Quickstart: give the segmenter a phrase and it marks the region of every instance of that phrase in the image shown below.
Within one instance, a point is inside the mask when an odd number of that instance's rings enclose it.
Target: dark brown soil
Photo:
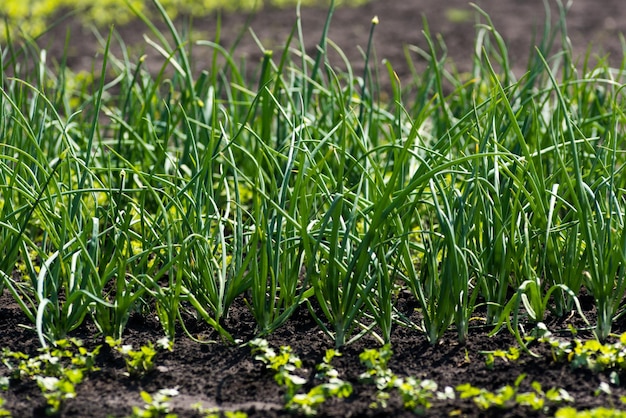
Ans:
[[[90,373],[78,388],[76,398],[67,401],[60,416],[99,417],[122,417],[130,414],[134,405],[142,405],[140,391],[154,392],[164,388],[178,388],[180,395],[171,400],[173,411],[183,417],[198,416],[190,406],[198,402],[207,407],[247,412],[251,417],[276,417],[291,416],[282,407],[284,394],[274,380],[273,375],[261,362],[254,360],[249,347],[220,343],[198,344],[179,332],[173,352],[162,351],[156,356],[156,369],[140,379],[126,377],[124,363],[119,354],[105,347],[96,361],[101,370]],[[451,332],[433,346],[418,332],[399,326],[392,335],[393,357],[388,366],[399,376],[434,380],[441,388],[467,383],[493,391],[505,385],[512,385],[519,375],[527,374],[519,390],[530,391],[530,383],[537,380],[545,390],[552,387],[564,388],[575,398],[574,406],[580,409],[621,404],[618,397],[626,394],[624,385],[612,386],[613,395],[595,394],[602,382],[609,382],[609,373],[595,373],[582,369],[573,369],[567,364],[555,362],[548,347],[538,344],[532,347],[538,358],[523,353],[518,361],[503,362],[497,359],[492,370],[486,367],[483,351],[508,348],[516,345],[514,338],[505,330],[490,338],[486,328],[474,327],[466,344],[459,344],[455,333]],[[366,370],[359,360],[359,354],[366,348],[378,348],[379,344],[371,338],[365,338],[340,350],[343,355],[333,361],[341,377],[353,384],[354,392],[348,399],[327,401],[320,410],[319,416],[338,417],[357,417],[416,416],[404,409],[398,395],[392,396],[386,408],[371,408],[376,392],[372,384],[361,383],[358,376]],[[326,350],[334,344],[321,333],[306,309],[300,309],[286,325],[267,338],[272,347],[290,345],[303,362],[303,376],[308,376],[307,390],[312,386],[316,363],[320,363]],[[38,342],[26,319],[6,293],[0,300],[0,347],[37,355]],[[536,412],[527,407],[481,410],[471,400],[458,399],[434,402],[427,416],[466,416],[510,417],[549,416],[556,410],[553,406],[542,412]],[[9,390],[1,395],[7,400],[6,407],[17,417],[43,416],[46,404],[35,382],[12,380]],[[132,316],[123,341],[137,347],[162,337],[161,327],[153,317]],[[247,308],[238,300],[225,325],[238,338],[246,342],[254,337],[255,323]],[[91,347],[104,342],[87,323],[72,334]],[[187,324],[193,336],[217,340],[217,335],[206,326],[190,319]],[[572,337],[567,328],[568,320],[547,319],[546,324],[557,335]],[[593,318],[592,298],[581,298],[583,308]],[[412,311],[414,304],[409,300],[400,300],[398,304]],[[591,333],[584,331],[579,334],[579,338],[589,338]],[[572,316],[573,325],[579,327],[582,322]],[[0,375],[8,375],[8,369],[0,367]]]
[[[154,392],[159,389],[177,387],[181,395],[173,399],[174,411],[181,416],[195,416],[189,406],[200,401],[206,407],[244,411],[255,417],[289,416],[282,408],[283,394],[264,365],[254,360],[248,347],[222,344],[198,344],[180,333],[173,352],[161,352],[157,358],[157,369],[141,379],[130,379],[124,375],[124,365],[117,353],[103,350],[98,359],[99,371],[93,373],[79,386],[77,397],[66,402],[62,415],[86,417],[128,416],[132,406],[141,404],[140,391]],[[549,349],[534,347],[539,359],[524,355],[516,362],[497,362],[492,370],[487,370],[481,350],[507,349],[517,343],[505,329],[492,338],[488,336],[489,329],[472,328],[468,342],[461,346],[452,332],[433,347],[420,332],[399,328],[395,329],[392,340],[394,356],[389,366],[398,376],[434,379],[441,388],[466,383],[492,390],[514,382],[521,373],[527,374],[521,389],[530,390],[530,382],[537,381],[545,388],[556,386],[566,389],[576,400],[575,406],[580,409],[602,406],[620,406],[619,396],[626,395],[625,383],[613,387],[613,395],[594,395],[600,384],[609,380],[608,374],[596,374],[552,361]],[[365,49],[372,16],[381,18],[375,37],[377,60],[388,59],[405,83],[411,76],[404,49],[408,44],[426,48],[422,33],[422,14],[428,18],[431,32],[443,34],[451,57],[461,71],[469,70],[473,53],[474,19],[456,24],[448,18],[450,10],[470,10],[466,1],[378,0],[361,8],[336,10],[329,36],[347,55],[356,69],[362,67],[361,48]],[[623,53],[618,34],[626,32],[626,11],[621,0],[574,1],[568,19],[568,27],[575,55],[582,57],[589,45],[594,61],[610,52],[612,64],[619,65]],[[540,32],[545,15],[542,0],[485,0],[476,2],[487,11],[507,42],[515,70],[522,73],[531,47],[533,32]],[[375,388],[359,382],[358,377],[364,370],[357,355],[365,349],[378,347],[376,340],[366,338],[342,349],[343,356],[333,362],[342,377],[354,385],[354,394],[346,400],[332,400],[323,406],[319,415],[333,417],[380,416],[414,416],[404,410],[398,397],[392,397],[387,408],[371,409]],[[314,376],[314,367],[333,343],[320,332],[306,309],[302,309],[283,327],[267,338],[272,346],[289,345],[300,357],[309,376]],[[40,43],[49,50],[49,56],[60,58],[65,30],[71,28],[68,64],[73,69],[90,69],[99,49],[92,35],[73,20],[54,28]],[[0,347],[35,354],[39,343],[26,318],[6,294],[0,298]],[[267,9],[252,17],[252,28],[266,48],[279,50],[295,20],[295,11]],[[9,391],[1,394],[7,401],[6,407],[17,417],[43,416],[45,402],[35,382],[12,382]],[[435,401],[428,416],[497,416],[520,417],[542,415],[523,407],[481,411],[471,400]],[[124,342],[138,346],[162,337],[161,327],[153,318],[136,316],[129,322]],[[240,300],[231,312],[226,324],[236,338],[247,341],[254,336],[255,322]],[[310,51],[318,41],[326,14],[323,8],[302,8],[302,16],[305,39]],[[223,15],[223,45],[230,46],[244,25],[247,15]],[[142,35],[148,31],[140,23],[117,28],[127,45],[145,45]],[[262,55],[250,36],[246,33],[236,53],[254,62]],[[201,37],[213,39],[215,19],[203,18],[193,24]],[[74,334],[91,344],[101,344],[101,339],[87,323]],[[209,328],[189,321],[193,334],[217,339]],[[196,47],[193,58],[197,70],[206,65],[207,52]],[[148,47],[137,46],[131,60],[136,60],[145,52],[155,55]],[[552,329],[567,329],[567,322],[552,320],[547,325]],[[425,63],[413,52],[407,53],[418,69]],[[616,331],[624,331],[624,324],[616,324]],[[0,376],[9,372],[0,365]]]
[[[460,72],[470,70],[474,50],[477,16],[467,0],[450,0],[443,2],[424,0],[375,0],[362,7],[337,9],[333,16],[328,37],[346,54],[356,75],[361,75],[364,65],[363,55],[367,45],[372,18],[378,15],[380,23],[375,29],[374,40],[376,62],[389,61],[405,86],[412,80],[411,67],[419,71],[427,62],[415,52],[414,46],[428,50],[423,33],[423,17],[427,19],[431,35],[440,35],[445,42],[448,56]],[[567,29],[574,56],[581,65],[588,53],[592,63],[607,57],[613,65],[620,67],[624,53],[619,34],[626,32],[626,9],[619,0],[604,0],[601,5],[594,0],[575,0],[567,15]],[[284,49],[284,44],[296,21],[296,8],[283,9],[268,8],[253,15],[243,14],[222,14],[220,44],[230,49],[243,33],[237,45],[235,57],[247,59],[251,68],[260,61],[263,53],[246,27],[249,22],[252,30],[265,49],[274,50],[277,54]],[[525,71],[527,59],[534,48],[533,42],[541,37],[546,17],[544,0],[475,0],[476,4],[489,14],[496,28],[505,40],[512,67],[520,77]],[[69,26],[71,37],[66,61],[70,68],[89,70],[102,51],[91,30],[81,26],[76,19],[62,22],[41,39],[40,45],[48,49],[48,57],[59,59],[63,54],[63,45]],[[137,23],[115,27],[126,45],[131,47],[129,59],[134,63],[144,54],[148,55],[147,66],[155,72],[160,71],[163,61],[155,50],[146,44],[144,35],[156,39],[143,24]],[[327,9],[307,7],[301,10],[304,42],[310,55],[315,52],[327,15]],[[216,15],[192,20],[193,39],[214,40],[217,24]],[[192,65],[198,70],[209,68],[209,59],[212,53],[207,47],[195,46],[192,55]],[[552,25],[559,19],[556,0],[548,0]],[[330,46],[331,66],[343,67],[342,62]],[[384,86],[389,83],[384,67],[380,66],[380,83]],[[167,32],[164,25],[157,25],[163,32]],[[179,29],[183,33],[185,25],[181,22]],[[106,37],[106,30],[101,30],[102,36]],[[443,53],[439,48],[438,57]]]

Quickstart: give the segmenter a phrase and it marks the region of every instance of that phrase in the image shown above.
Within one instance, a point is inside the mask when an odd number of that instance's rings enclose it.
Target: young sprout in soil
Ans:
[[[337,370],[332,367],[331,362],[334,357],[341,356],[339,352],[333,349],[328,349],[325,354],[322,363],[316,365],[317,373],[314,379],[324,382],[315,386],[306,393],[299,393],[295,395],[287,405],[287,409],[309,416],[316,415],[318,408],[328,399],[333,397],[340,398],[348,398],[352,393],[352,387],[350,383],[340,379]]]
[[[141,391],[140,395],[145,404],[142,408],[137,406],[133,407],[133,413],[130,418],[177,418],[176,414],[170,412],[170,405],[169,403],[172,397],[178,396],[179,393],[177,388],[170,389],[159,389],[155,394],[150,394],[145,391]]]
[[[520,349],[516,347],[511,347],[506,350],[482,351],[481,350],[481,354],[485,355],[485,364],[488,369],[493,369],[496,358],[500,358],[505,362],[518,360],[520,355]]]
[[[429,379],[419,380],[412,377],[402,378],[395,375],[387,365],[393,353],[389,344],[377,349],[368,349],[360,354],[361,363],[365,365],[368,370],[360,375],[360,381],[375,384],[377,389],[376,400],[369,407],[374,408],[385,408],[393,390],[397,390],[402,399],[404,408],[418,414],[423,414],[431,405],[432,399],[454,399],[455,395],[452,387],[446,387],[443,392],[438,391],[437,383]]]
[[[601,407],[585,410],[578,410],[572,407],[564,407],[557,410],[555,414],[555,418],[626,418],[626,411],[609,408]]]
[[[274,378],[279,385],[285,388],[285,408],[290,411],[309,416],[316,415],[320,406],[328,399],[332,397],[341,398],[346,398],[352,394],[352,384],[339,378],[337,370],[330,364],[333,358],[342,355],[334,349],[327,350],[322,362],[316,366],[318,372],[314,378],[323,381],[305,393],[299,393],[300,389],[307,383],[305,379],[293,373],[302,367],[300,359],[293,354],[290,347],[282,346],[278,354],[271,348],[265,339],[255,339],[249,343],[256,360],[262,361],[269,368],[276,372]]]
[[[574,402],[574,400],[565,389],[557,388],[552,388],[544,392],[540,383],[533,381],[531,384],[533,391],[529,392],[520,392],[519,387],[527,375],[523,374],[518,377],[513,385],[507,385],[500,388],[494,392],[481,388],[476,387],[468,383],[456,386],[456,389],[461,399],[473,399],[475,403],[480,409],[485,410],[492,408],[507,409],[511,408],[517,405],[528,407],[535,411],[540,411],[547,412],[549,407],[565,402]]]
[[[154,345],[150,341],[145,345],[141,346],[139,350],[135,351],[131,345],[123,345],[121,340],[116,340],[111,337],[107,336],[105,342],[113,349],[119,352],[123,357],[125,362],[128,375],[135,377],[141,377],[153,370],[155,366],[154,359],[158,352]],[[171,351],[173,348],[173,343],[165,337],[157,342],[157,348],[165,349]]]
[[[274,379],[281,386],[285,388],[285,399],[288,404],[291,401],[300,388],[306,383],[306,379],[303,378],[294,373],[297,370],[302,366],[301,360],[293,353],[290,347],[286,346],[281,346],[278,353],[272,348],[266,340],[257,338],[253,340],[249,343],[255,359],[264,363],[267,368],[271,369],[275,372]]]
[[[570,363],[573,368],[586,368],[595,372],[610,371],[614,372],[626,370],[626,333],[622,333],[617,341],[613,343],[602,343],[595,339],[583,341],[579,339],[575,339],[570,341],[563,341],[549,335],[540,339],[539,341],[550,345],[554,361],[565,361]],[[614,382],[619,385],[618,375],[615,373],[611,375],[618,381]]]
[[[6,401],[4,398],[0,397],[0,417],[11,417],[11,415],[10,411],[6,410],[3,406],[4,405]]]
[[[40,349],[41,354],[34,357],[30,357],[22,352],[14,352],[5,348],[2,353],[2,362],[11,371],[11,378],[18,380],[30,379],[36,381],[48,405],[47,414],[56,414],[60,412],[65,400],[76,397],[76,386],[81,383],[86,374],[97,369],[95,365],[95,357],[99,354],[100,346],[96,347],[93,351],[89,351],[83,346],[81,341],[76,339],[55,341],[52,346]]]

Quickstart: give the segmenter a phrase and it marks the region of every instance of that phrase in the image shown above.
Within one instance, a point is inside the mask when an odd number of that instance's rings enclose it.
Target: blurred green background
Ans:
[[[61,16],[66,13],[73,13],[85,23],[99,25],[118,24],[125,24],[134,16],[130,6],[144,13],[150,12],[152,0],[3,0],[4,7],[0,8],[0,39],[6,39],[7,34],[12,37],[23,35],[35,37],[44,32],[54,17]],[[199,16],[204,16],[218,9],[234,12],[239,11],[251,11],[269,5],[277,7],[292,7],[297,4],[298,0],[160,0],[172,18],[180,14]],[[357,6],[365,3],[370,0],[336,0],[335,5]],[[301,0],[302,6],[325,5],[330,4],[330,0]]]

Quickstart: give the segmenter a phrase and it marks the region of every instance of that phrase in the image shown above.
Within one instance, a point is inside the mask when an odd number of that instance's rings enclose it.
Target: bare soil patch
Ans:
[[[453,0],[442,2],[423,0],[375,0],[359,8],[339,8],[334,13],[328,37],[346,56],[358,76],[364,65],[363,55],[366,48],[372,17],[378,16],[380,22],[375,29],[374,46],[378,63],[388,59],[404,85],[411,81],[411,66],[418,70],[428,63],[408,46],[429,49],[423,34],[423,18],[427,19],[430,31],[444,40],[448,55],[460,72],[470,70],[474,51],[477,16],[467,0]],[[620,66],[624,53],[620,35],[626,32],[626,10],[619,0],[606,0],[600,5],[592,0],[575,0],[567,15],[567,29],[574,56],[581,66],[588,54],[592,64],[607,58],[615,66]],[[504,38],[513,69],[520,77],[526,69],[527,59],[534,49],[534,42],[542,36],[546,18],[554,24],[559,18],[555,0],[549,2],[549,17],[542,0],[515,1],[476,0],[476,4],[489,14],[496,28]],[[247,59],[249,67],[255,67],[264,53],[246,28],[249,26],[265,49],[281,52],[296,20],[296,8],[278,9],[270,7],[254,13],[222,13],[220,44],[229,49],[236,45],[234,56]],[[102,49],[91,30],[82,26],[76,17],[63,21],[40,40],[40,45],[48,50],[49,57],[60,60],[64,53],[64,42],[69,29],[70,39],[67,51],[67,65],[74,70],[90,70]],[[144,54],[148,55],[148,64],[153,71],[159,71],[163,60],[145,43],[144,34],[154,38],[141,22],[115,27],[126,45],[131,47],[130,62],[135,62]],[[309,53],[315,52],[328,13],[325,7],[302,7],[301,14],[304,42]],[[217,26],[216,14],[207,17],[192,19],[191,24],[194,39],[214,40]],[[209,69],[211,53],[207,48],[195,47],[192,53],[192,62],[197,71]],[[331,53],[331,66],[343,67],[339,56]],[[181,16],[179,20],[181,32],[189,20]],[[381,74],[380,81],[383,86],[388,83],[386,74]],[[155,24],[166,33],[165,27],[156,19]],[[106,35],[107,29],[99,29]]]

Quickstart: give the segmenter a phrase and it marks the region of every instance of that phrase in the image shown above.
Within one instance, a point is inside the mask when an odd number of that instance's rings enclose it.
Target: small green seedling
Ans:
[[[338,372],[330,364],[334,357],[340,356],[340,353],[332,349],[327,350],[322,363],[316,366],[318,372],[314,378],[323,381],[306,393],[298,393],[307,380],[293,373],[302,367],[301,360],[293,354],[290,347],[282,345],[278,354],[271,348],[266,340],[256,339],[250,342],[255,359],[263,362],[269,368],[276,372],[274,377],[277,383],[285,388],[285,406],[287,410],[308,416],[316,415],[320,406],[330,397],[347,398],[352,392],[352,386],[338,377]]]
[[[456,386],[456,389],[461,399],[473,399],[475,403],[480,409],[485,410],[492,408],[507,409],[519,405],[529,407],[536,411],[545,411],[547,406],[546,401],[552,404],[558,404],[564,402],[575,402],[566,390],[558,388],[552,388],[545,392],[543,390],[540,383],[535,381],[531,383],[533,391],[529,392],[520,392],[518,387],[527,375],[523,374],[518,377],[513,385],[508,385],[501,387],[494,392],[481,388],[476,387],[468,383]]]
[[[520,350],[516,347],[511,347],[507,350],[482,351],[481,354],[485,355],[485,364],[488,369],[493,369],[496,358],[501,358],[504,362],[513,361],[518,361],[520,354]]]
[[[21,352],[14,352],[4,348],[2,355],[2,362],[11,372],[11,378],[19,380],[36,380],[48,405],[47,414],[58,414],[65,400],[74,398],[76,394],[76,385],[82,382],[85,374],[98,369],[95,365],[95,358],[99,352],[100,346],[96,347],[93,351],[89,351],[83,346],[81,341],[76,339],[64,339],[55,342],[52,346],[40,349],[41,354],[32,358]]]
[[[612,408],[599,407],[597,408],[585,410],[578,410],[573,407],[564,407],[557,410],[555,414],[555,418],[626,418],[626,411],[619,410]]]
[[[48,405],[47,413],[52,414],[57,414],[60,410],[65,400],[75,398],[76,394],[76,385],[83,381],[83,373],[79,370],[70,370],[65,371],[64,375],[60,378],[51,376],[37,376],[36,380]]]
[[[150,341],[145,345],[141,346],[139,350],[134,350],[132,345],[123,345],[120,339],[116,340],[108,336],[106,338],[106,343],[113,349],[119,352],[124,358],[128,375],[134,377],[139,377],[144,376],[155,368],[154,359],[158,351]],[[158,347],[172,351],[173,345],[169,339],[165,338],[157,341],[157,349]]]
[[[438,399],[454,399],[455,395],[451,387],[446,387],[444,392],[438,392],[438,386],[436,382],[429,379],[419,380],[412,377],[402,379],[397,379],[395,385],[402,398],[404,408],[421,415],[432,406],[431,401],[435,396]]]
[[[154,394],[150,394],[145,391],[141,391],[140,395],[145,404],[143,408],[137,406],[133,407],[133,413],[130,418],[177,418],[176,414],[170,412],[170,405],[169,403],[172,397],[178,396],[179,393],[176,387],[172,389],[161,389]]]
[[[582,341],[578,339],[571,341],[562,341],[553,337],[545,338],[539,341],[550,345],[554,361],[565,361],[570,363],[573,368],[585,368],[595,372],[609,371],[626,370],[626,333],[623,333],[615,343],[602,343],[597,340],[592,340]],[[618,374],[614,374],[616,380]]]
[[[3,407],[6,401],[4,398],[0,397],[0,417],[11,417],[11,415],[10,411],[9,411]]]
[[[366,366],[367,371],[360,375],[360,380],[368,382],[374,383],[379,391],[380,391],[392,388],[397,377],[393,373],[387,366],[388,363],[393,353],[389,344],[387,344],[379,349],[367,349],[360,354],[359,358],[362,364]]]
[[[306,383],[305,379],[293,373],[302,366],[301,360],[293,353],[290,347],[286,346],[281,346],[277,354],[274,349],[270,347],[267,341],[263,339],[255,339],[250,342],[252,349],[252,354],[255,354],[255,359],[264,363],[269,368],[276,372],[274,378],[279,385],[284,387],[286,391],[285,396],[286,401],[290,402],[301,387]]]
[[[41,354],[32,358],[21,352],[14,352],[5,348],[2,353],[2,362],[11,372],[11,377],[18,380],[29,379],[34,379],[38,376],[53,376],[60,377],[67,369],[78,369],[86,372],[97,370],[95,366],[95,358],[98,354],[101,347],[97,346],[94,350],[90,352],[83,346],[81,341],[76,339],[66,339],[57,341],[50,347],[40,349]]]
[[[326,351],[322,364],[321,363],[316,366],[317,372],[315,378],[324,382],[313,387],[310,391],[305,394],[296,394],[286,405],[287,409],[307,416],[316,415],[318,408],[329,398],[333,397],[342,398],[346,398],[350,396],[352,392],[352,387],[350,383],[339,378],[337,370],[332,367],[331,362],[333,358],[342,355],[334,349],[330,349]]]
[[[395,375],[387,365],[393,353],[388,344],[378,349],[367,349],[359,355],[362,364],[366,365],[367,371],[360,375],[360,380],[364,382],[375,383],[377,390],[376,400],[369,407],[376,408],[379,406],[385,408],[393,390],[397,390],[402,398],[404,408],[412,411],[418,414],[424,413],[426,409],[431,408],[431,400],[436,399],[454,399],[455,395],[452,388],[446,387],[443,392],[438,391],[438,387],[437,383],[430,379],[420,380],[410,377],[404,379]]]

